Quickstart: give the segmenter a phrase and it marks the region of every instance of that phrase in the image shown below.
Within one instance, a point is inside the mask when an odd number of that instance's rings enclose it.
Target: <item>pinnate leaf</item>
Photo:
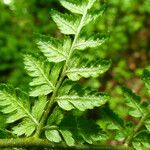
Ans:
[[[147,132],[144,131],[140,133],[133,139],[132,144],[135,150],[149,150],[150,148],[150,134]]]
[[[101,74],[102,74],[107,71],[110,67],[111,65],[111,61],[109,60],[104,59],[96,62],[91,61],[93,62],[86,62],[84,59],[83,63],[78,66],[78,63],[71,63],[73,64],[69,67],[71,68],[67,70],[66,73],[66,74],[70,80],[75,81],[79,80],[82,77],[88,78],[89,77],[97,77]]]
[[[79,95],[78,91],[74,90],[71,90],[67,95],[63,95],[58,97],[56,97],[56,100],[59,106],[63,109],[68,111],[73,109],[77,109],[81,111],[85,111],[87,109],[93,109],[95,107],[101,106],[105,104],[109,98],[110,97],[106,94],[99,94],[95,95],[97,94],[91,95],[93,94],[86,92],[88,93],[83,92],[82,94],[82,91]],[[81,92],[81,89],[78,87],[77,86],[78,90],[80,89]]]
[[[89,10],[87,16],[86,14],[86,18],[84,24],[85,25],[89,24],[91,22],[95,21],[101,17],[105,11],[106,9],[106,5],[102,6],[100,10],[97,10],[93,11]]]
[[[64,116],[62,109],[61,109],[57,106],[58,107],[54,107],[56,108],[54,109],[52,114],[49,116],[48,120],[48,124],[51,125],[56,125],[60,124],[60,123],[62,120]]]
[[[150,132],[150,119],[149,117],[146,121],[145,119],[145,125],[148,131]]]
[[[25,69],[26,69],[28,74],[32,77],[33,77],[32,82],[30,82],[30,86],[32,86],[33,87],[30,93],[30,97],[31,96],[35,97],[41,95],[46,95],[50,93],[55,89],[54,84],[53,82],[49,80],[50,78],[49,71],[50,73],[50,65],[46,60],[45,62],[44,58],[40,57],[39,58],[32,55],[25,55],[24,58]],[[59,68],[58,69],[56,65],[56,71],[58,74],[56,77],[58,77],[59,74]],[[53,81],[56,80],[55,78]]]
[[[136,118],[143,116],[143,115],[147,109],[146,110],[147,106],[147,103],[143,102],[142,104],[141,99],[141,98],[134,93],[129,89],[125,87],[122,88],[122,89],[125,99],[125,101],[127,105],[128,106],[130,107],[129,111],[129,115],[133,116],[134,117],[138,117]]]
[[[66,60],[67,57],[70,49],[71,43],[71,39],[69,37],[65,37],[64,40],[59,40],[51,37],[45,36],[38,34],[36,34],[36,41],[39,48],[42,53],[43,51],[44,56],[46,56],[49,62],[54,62],[56,63]]]
[[[32,108],[32,113],[34,117],[38,120],[40,120],[42,115],[44,111],[44,109],[46,105],[47,101],[47,97],[45,96],[40,96],[39,95],[38,100],[35,100],[34,105]]]
[[[102,45],[107,39],[109,37],[106,35],[102,35],[98,34],[93,36],[92,36],[88,38],[82,37],[83,38],[79,38],[74,47],[74,49],[85,50],[83,49],[95,47]]]
[[[100,141],[106,139],[106,135],[101,131],[98,125],[96,125],[94,121],[90,120],[89,120],[86,118],[80,117],[76,117],[71,115],[67,115],[62,121],[59,126],[59,128],[65,129],[66,127],[74,136],[75,141],[81,140],[81,139],[86,142],[90,144],[91,144],[95,141]],[[68,127],[70,128],[67,128]]]
[[[46,130],[45,133],[46,138],[50,141],[55,142],[56,142],[56,143],[61,141],[62,139],[59,133],[59,131],[55,130]]]
[[[70,131],[66,130],[60,130],[60,132],[62,135],[65,141],[68,146],[74,146],[75,144],[75,142],[72,136],[72,133]]]
[[[60,0],[61,5],[73,13],[82,14],[83,14],[84,11],[86,7],[86,3],[85,2],[87,1],[83,0],[75,0],[77,1],[69,0]]]
[[[5,114],[9,114],[8,118],[7,119],[7,123],[11,123],[16,121],[18,120],[26,117],[31,119],[33,122],[37,123],[36,119],[32,116],[30,112],[30,108],[29,97],[23,92],[17,89],[15,90],[13,87],[5,85],[1,85],[0,88],[0,106],[2,107],[1,112],[3,112]]]
[[[106,105],[105,106],[101,111],[102,115],[103,114],[102,118],[98,121],[100,126],[104,131],[109,131],[107,130],[114,131],[115,140],[119,141],[123,141],[126,137],[126,130],[124,122],[117,114]]]
[[[106,134],[100,130],[99,126],[95,124],[95,122],[91,120],[86,119],[86,118],[74,116],[70,114],[71,115],[66,115],[63,119],[59,125],[57,125],[57,133],[59,133],[59,137],[57,134],[57,139],[60,139],[60,135],[62,136],[68,146],[74,146],[75,144],[75,142],[82,142],[84,141],[90,144],[91,144],[96,141],[106,140],[107,138]],[[51,134],[50,141],[54,140],[53,139],[53,136],[56,136]],[[50,127],[55,125],[53,121],[53,124],[48,124],[49,126]],[[49,130],[46,131],[47,133],[48,134],[48,131],[51,132],[50,128]],[[49,136],[50,136],[50,134],[48,135]]]
[[[60,30],[63,34],[69,34],[67,35],[71,34],[75,34],[77,30],[79,23],[79,19],[74,16],[70,14],[71,15],[67,14],[63,14],[57,11],[53,10],[51,10],[51,14],[52,18],[55,22]]]
[[[150,96],[150,71],[148,70],[144,70],[143,73],[142,78],[145,84],[145,87],[147,88],[147,92],[149,93]]]
[[[21,136],[24,135],[28,137],[29,136],[35,131],[36,127],[35,124],[29,119],[27,118],[25,119],[20,123],[18,125],[14,127],[13,128],[13,133],[17,135],[17,136]]]
[[[18,126],[13,127],[13,133],[17,135],[17,136],[21,136],[24,135],[28,137],[28,136],[32,135],[36,128],[36,127],[35,123],[30,120],[31,119],[25,118],[22,122],[17,125]],[[46,96],[39,96],[38,100],[36,100],[33,107],[32,106],[32,110],[31,113],[38,122],[40,121],[41,117],[43,114],[46,103]]]

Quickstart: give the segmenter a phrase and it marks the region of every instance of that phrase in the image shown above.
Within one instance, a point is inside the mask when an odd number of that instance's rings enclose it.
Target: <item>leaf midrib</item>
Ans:
[[[32,62],[37,68],[40,72],[43,77],[44,77],[46,81],[50,86],[54,91],[55,89],[55,87],[53,85],[48,79],[45,75],[43,71],[35,61],[31,59]]]
[[[72,27],[75,27],[74,24],[70,24],[66,23],[65,18],[64,20],[60,17],[58,16],[60,15],[56,15],[56,16],[61,22],[67,26],[69,26],[69,29],[70,27],[73,32],[75,35],[76,30]],[[69,23],[73,23],[70,21],[69,19]],[[68,20],[68,19],[67,18],[67,20]],[[75,24],[76,24],[76,23],[75,22]],[[59,27],[59,24],[58,25]]]
[[[74,68],[66,71],[66,73],[85,73],[83,72],[87,73],[86,72],[88,73],[92,71],[96,72],[100,71],[100,67],[94,67],[92,68]],[[93,75],[93,72],[92,73]]]
[[[75,9],[79,12],[81,13],[79,14],[82,14],[84,10],[83,8],[85,7],[75,4],[71,3],[70,3],[66,1],[65,1],[68,5],[73,6],[74,6]],[[71,10],[71,9],[70,8],[70,10]]]
[[[60,51],[58,50],[60,49],[58,49],[51,44],[52,43],[47,44],[46,42],[42,42],[48,45],[48,48],[52,49],[52,51],[54,51],[63,56],[64,58],[65,59],[66,59],[66,55]],[[44,51],[45,50],[41,50],[43,51],[48,53],[48,51],[46,50]],[[49,46],[49,44],[50,44],[50,45]]]
[[[23,104],[18,101],[20,100],[17,100],[11,95],[6,92],[4,93],[9,96],[11,100],[12,99],[15,103],[16,104],[22,109],[20,110],[23,110],[28,117],[37,125],[40,123],[31,115],[33,114],[29,114],[31,113],[22,105]],[[10,103],[10,105],[11,105],[11,104]]]
[[[85,41],[81,42],[81,40],[79,43],[74,46],[74,50],[75,49],[82,46],[88,47],[91,47],[89,45],[95,44],[97,45],[95,46],[100,45],[105,41],[97,42],[99,41]],[[87,45],[88,43],[88,46]]]
[[[75,100],[85,100],[93,102],[90,100],[100,100],[101,102],[102,99],[100,99],[106,97],[104,96],[100,97],[102,96],[96,96],[98,97],[94,96],[85,96],[79,97],[81,96],[74,96],[71,95],[67,96],[57,97],[55,98],[59,101],[60,100],[65,100],[63,101],[68,100],[68,101]],[[102,100],[106,101],[105,100],[105,99]]]

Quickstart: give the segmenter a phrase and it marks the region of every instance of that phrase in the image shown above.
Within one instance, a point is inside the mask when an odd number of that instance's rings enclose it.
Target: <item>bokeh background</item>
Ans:
[[[108,7],[103,17],[96,21],[96,25],[90,24],[87,26],[89,34],[94,32],[109,33],[110,37],[108,41],[96,50],[90,52],[90,57],[99,57],[112,59],[112,66],[109,71],[102,76],[96,79],[92,79],[88,80],[84,79],[80,81],[83,85],[95,88],[99,88],[100,91],[107,91],[113,97],[109,104],[112,109],[115,109],[118,114],[126,119],[130,119],[126,114],[126,110],[122,98],[122,94],[120,88],[121,85],[126,85],[143,98],[146,99],[147,97],[141,81],[140,76],[144,68],[150,68],[150,0],[99,0],[95,6],[95,7],[99,8],[103,3],[107,2]],[[58,30],[57,26],[52,20],[50,16],[50,9],[53,8],[60,9],[64,11],[57,0],[0,0],[0,83],[9,83],[26,91],[28,91],[28,83],[30,79],[26,74],[23,65],[22,54],[32,50],[32,51],[36,51],[36,47],[33,36],[34,33],[39,33],[54,36],[58,38],[62,36]],[[88,116],[93,118],[98,116],[97,109]]]

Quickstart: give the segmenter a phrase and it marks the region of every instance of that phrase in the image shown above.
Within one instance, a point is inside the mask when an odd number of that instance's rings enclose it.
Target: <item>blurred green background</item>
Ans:
[[[82,79],[81,83],[87,86],[90,86],[94,88],[99,88],[100,91],[106,91],[113,96],[113,98],[110,103],[111,108],[116,108],[118,114],[124,117],[126,116],[126,111],[124,105],[121,100],[122,99],[121,94],[120,85],[126,85],[145,99],[147,96],[143,88],[143,84],[140,79],[140,75],[144,68],[150,68],[150,0],[98,0],[95,7],[99,8],[103,3],[107,2],[108,6],[106,11],[102,18],[98,19],[95,25],[89,24],[87,28],[88,33],[98,32],[104,33],[108,32],[110,36],[109,40],[102,46],[98,48],[98,51],[90,51],[90,57],[99,57],[112,59],[112,66],[110,70],[102,76],[97,79],[92,79],[88,80]],[[36,46],[33,37],[34,32],[54,36],[59,38],[61,35],[57,27],[50,17],[50,9],[53,8],[64,10],[63,9],[57,0],[0,0],[0,82],[9,83],[26,91],[28,91],[28,85],[29,79],[23,67],[23,63],[22,54],[32,50],[32,51],[36,50]]]

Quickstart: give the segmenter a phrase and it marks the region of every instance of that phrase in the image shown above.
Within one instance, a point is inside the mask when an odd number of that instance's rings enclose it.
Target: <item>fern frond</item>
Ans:
[[[84,24],[85,25],[89,24],[91,22],[95,21],[101,17],[105,11],[106,9],[106,5],[102,6],[100,10],[97,10],[93,11],[89,10],[87,16],[86,14],[86,18]]]
[[[24,135],[28,137],[28,136],[32,135],[35,130],[36,130],[36,126],[35,125],[30,119],[26,118],[22,121],[22,122],[17,125],[18,126],[13,127],[13,133],[17,135],[17,136],[21,136]],[[32,108],[31,114],[35,117],[33,118],[37,118],[36,119],[39,123],[42,116],[44,109],[46,105],[46,96],[41,96],[37,99],[39,100],[36,100],[33,107]]]
[[[36,119],[40,121],[42,115],[47,102],[47,96],[40,96],[39,95],[38,100],[36,100],[33,107],[32,108],[32,114]]]
[[[108,132],[109,131],[114,131],[114,136],[115,140],[119,141],[123,141],[126,137],[126,133],[127,135],[125,124],[123,120],[112,110],[107,106],[105,106],[104,109],[101,110],[102,115],[103,114],[102,118],[98,121],[100,125],[101,128]]]
[[[71,66],[70,69],[66,70],[66,73],[69,79],[73,80],[71,81],[76,81],[80,79],[82,77],[88,78],[89,77],[97,77],[101,74],[102,74],[108,70],[111,65],[111,61],[109,60],[105,60],[105,59],[97,62],[93,62],[85,63],[85,62],[79,66]],[[77,65],[77,62],[76,64],[72,63],[73,65]]]
[[[53,128],[55,125],[55,123],[51,124],[49,124],[49,129],[46,130],[45,133],[47,137],[48,140],[53,141],[54,141],[53,137],[55,136],[55,142],[62,141],[64,138],[64,140],[68,146],[74,146],[75,142],[82,142],[82,144],[84,140],[86,142],[90,144],[91,144],[96,141],[100,141],[108,139],[107,138],[106,134],[100,130],[99,126],[95,124],[96,123],[91,120],[86,120],[88,119],[80,117],[76,117],[72,115],[66,115],[58,126],[58,128],[54,129]],[[56,139],[56,133],[57,134],[57,137]],[[61,138],[62,136],[63,138],[63,139]]]
[[[143,80],[145,84],[145,86],[147,89],[148,94],[150,95],[150,71],[145,69],[143,72],[142,77]]]
[[[108,36],[106,35],[102,35],[96,34],[98,35],[91,36],[88,38],[82,37],[84,38],[79,38],[76,43],[74,47],[74,49],[83,50],[87,48],[91,48],[100,46],[101,45],[107,40]]]
[[[90,9],[91,9],[94,4],[96,1],[97,0],[88,0],[87,8]]]
[[[75,144],[75,140],[73,139],[73,135],[70,131],[66,130],[60,130],[60,132],[64,140],[68,146],[74,146]]]
[[[145,123],[145,126],[150,133],[150,117],[146,120],[145,119],[144,125]]]
[[[33,131],[34,132],[36,128],[35,124],[29,119],[28,118],[24,119],[21,123],[20,122],[17,126],[13,127],[13,133],[17,135],[17,136],[21,136],[24,135],[28,137],[28,136],[32,135]]]
[[[55,130],[49,130],[45,132],[45,135],[48,140],[54,142],[58,143],[58,142],[62,141],[61,134],[60,136],[59,131]]]
[[[135,137],[134,138],[132,142],[132,144],[135,150],[149,150],[150,148],[150,133],[144,131],[140,133]]]
[[[51,10],[51,14],[52,18],[55,22],[60,30],[63,34],[69,34],[67,35],[71,34],[75,34],[79,25],[80,20],[79,19],[79,18],[70,14],[71,15],[67,14],[63,14],[57,11],[53,10]]]
[[[59,107],[57,106],[54,110],[52,114],[49,116],[48,121],[48,125],[55,125],[53,124],[58,125],[59,125],[62,120],[64,117],[63,110]]]
[[[86,0],[75,0],[77,1],[69,0],[60,0],[61,5],[73,13],[82,14],[83,14],[85,7],[86,9],[86,3],[87,5]]]
[[[68,111],[74,109],[79,109],[81,111],[85,111],[87,109],[93,109],[95,107],[101,106],[105,104],[107,101],[108,97],[103,95],[96,96],[86,95],[88,96],[82,95],[84,96],[72,95],[64,95],[66,96],[56,97],[56,100],[59,106],[63,109]]]
[[[41,95],[46,95],[50,93],[55,90],[55,82],[53,82],[57,79],[53,80],[50,80],[50,64],[41,57],[38,58],[31,55],[26,55],[25,54],[24,59],[25,68],[30,76],[34,78],[33,79],[31,83],[30,81],[30,86],[34,87],[33,88],[31,92],[30,91],[30,96],[34,96],[35,97]],[[55,66],[56,73],[58,73],[56,77],[58,77],[59,73],[59,69],[61,69],[57,66]]]
[[[69,37],[65,37],[63,41],[61,40],[60,40],[50,37],[38,34],[36,34],[36,42],[40,50],[48,60],[50,62],[54,62],[56,63],[66,60],[71,46],[71,39]]]
[[[101,106],[105,104],[109,98],[109,96],[108,95],[103,93],[100,94],[95,92],[95,94],[91,94],[88,90],[84,89],[81,89],[81,87],[77,85],[71,88],[71,86],[67,87],[68,94],[67,92],[61,94],[60,96],[61,91],[55,99],[60,107],[63,109],[68,111],[73,109],[77,109],[81,111],[85,111],[87,109],[93,109],[95,107]],[[62,88],[65,90],[67,85]],[[65,94],[67,95],[64,95]]]
[[[127,105],[128,106],[130,107],[129,114],[130,115],[134,117],[142,117],[143,115],[147,110],[147,105],[149,105],[145,102],[142,103],[141,100],[140,96],[138,96],[129,89],[125,87],[122,88],[125,99],[125,101]]]
[[[29,97],[23,92],[17,89],[15,91],[11,86],[1,85],[0,88],[0,106],[2,107],[1,112],[5,113],[3,114],[8,114],[7,123],[12,123],[23,118],[28,118],[34,122],[34,124],[38,124],[38,122],[30,112],[30,108]]]
[[[150,71],[145,69],[143,72],[142,77],[143,82],[144,81],[145,86],[147,90],[147,92],[150,96]],[[149,110],[149,115],[147,119],[146,119],[144,123],[145,125],[145,126],[150,133],[150,112]],[[148,108],[150,106],[149,104]]]

